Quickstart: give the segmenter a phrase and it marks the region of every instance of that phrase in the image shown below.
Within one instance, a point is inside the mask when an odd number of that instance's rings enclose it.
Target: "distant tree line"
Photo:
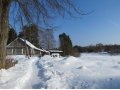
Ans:
[[[114,44],[116,45],[104,45],[100,43],[101,44],[92,45],[84,47],[79,46],[77,45],[73,47],[75,49],[79,51],[80,52],[86,52],[90,53],[93,52],[97,53],[98,52],[102,52],[115,53],[120,53],[120,45]]]

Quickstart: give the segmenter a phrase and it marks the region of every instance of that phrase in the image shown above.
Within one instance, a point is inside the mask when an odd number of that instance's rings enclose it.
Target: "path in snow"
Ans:
[[[34,88],[31,86],[38,82],[38,80],[39,80],[37,76],[38,70],[36,66],[39,59],[40,58],[34,57],[30,57],[32,58],[28,59],[29,63],[27,64],[26,62],[26,66],[28,66],[27,70],[25,70],[26,73],[19,79],[17,81],[17,86],[16,84],[15,88],[22,88],[29,89]]]
[[[16,88],[33,89],[36,89],[45,88],[45,84],[44,86],[45,82],[44,71],[42,67],[39,63],[39,62],[41,59],[36,57],[32,57],[30,58],[31,62],[30,60],[30,65],[28,67],[27,73],[21,78],[22,79],[17,82],[20,84],[17,84]]]

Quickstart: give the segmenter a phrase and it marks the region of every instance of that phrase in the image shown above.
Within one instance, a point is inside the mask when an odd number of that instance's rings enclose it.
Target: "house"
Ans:
[[[63,51],[57,50],[49,50],[51,57],[60,57]]]
[[[50,53],[46,50],[45,50],[38,48],[28,41],[21,38],[16,38],[16,39],[9,44],[8,44],[6,48],[7,50],[7,55],[31,55],[29,56],[34,55],[45,55],[43,54]]]

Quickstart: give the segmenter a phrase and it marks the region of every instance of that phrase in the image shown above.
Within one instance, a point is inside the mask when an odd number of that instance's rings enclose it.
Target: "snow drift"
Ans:
[[[63,58],[60,58],[58,61],[58,58],[51,58],[47,56],[43,57],[39,64],[42,65],[45,72],[44,73],[45,77],[49,78],[46,81],[46,87],[51,89],[58,88],[72,88],[72,89],[76,88],[80,89],[79,88],[85,89],[83,88],[120,88],[119,83],[120,85],[120,71],[119,73],[120,67],[120,56],[101,55],[98,54],[81,54],[83,55],[79,58],[76,58],[71,56]]]

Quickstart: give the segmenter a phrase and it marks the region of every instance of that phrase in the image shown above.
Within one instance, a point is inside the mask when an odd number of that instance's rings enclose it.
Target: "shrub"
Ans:
[[[16,65],[14,64],[17,64],[19,62],[17,60],[13,60],[15,59],[8,57],[10,58],[6,58],[5,63],[5,69],[8,69]],[[3,69],[1,68],[2,64],[0,62],[0,69]]]
[[[76,50],[73,50],[71,55],[75,57],[80,57],[80,52]]]
[[[75,52],[71,55],[75,57],[80,57],[80,53],[79,52]]]

